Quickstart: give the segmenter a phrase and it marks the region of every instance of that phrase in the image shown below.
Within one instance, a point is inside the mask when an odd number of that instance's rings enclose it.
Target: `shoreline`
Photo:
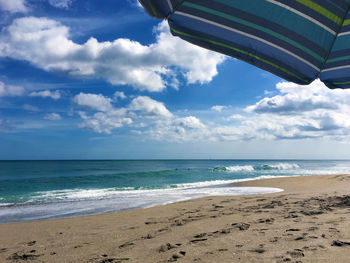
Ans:
[[[19,262],[29,260],[34,262],[210,262],[345,262],[350,256],[350,239],[350,225],[348,221],[350,210],[350,199],[347,195],[350,188],[350,175],[320,175],[312,176],[283,177],[245,181],[233,184],[236,186],[284,188],[283,192],[253,195],[227,196],[211,196],[147,208],[115,212],[104,214],[45,220],[0,224],[0,262]]]
[[[283,191],[283,189],[268,187],[258,187],[258,189],[251,187],[244,189],[244,187],[232,187],[239,183],[247,181],[263,180],[269,178],[283,178],[292,176],[260,176],[255,178],[251,178],[227,180],[203,181],[203,182],[177,184],[177,188],[163,188],[147,189],[129,190],[118,192],[119,196],[117,198],[113,197],[91,200],[85,200],[60,203],[41,203],[39,207],[31,203],[16,203],[0,204],[0,209],[10,209],[7,212],[12,214],[11,218],[23,216],[17,220],[4,216],[0,215],[0,224],[27,222],[67,218],[73,218],[81,216],[97,215],[106,214],[124,211],[148,208],[201,198],[212,196],[233,196],[242,195],[263,194]],[[163,195],[169,197],[163,200],[151,198],[147,204],[140,204],[136,207],[132,206],[120,208],[120,203],[118,208],[106,206],[103,211],[95,212],[94,211],[82,212],[71,210],[69,204],[81,204],[85,202],[90,202],[90,206],[86,208],[98,207],[98,203],[103,206],[107,203],[111,204],[115,203],[123,199],[123,194],[140,194],[144,193],[153,194],[158,192],[159,197]],[[57,211],[53,205],[69,206],[65,210],[71,211],[71,215],[63,214],[52,215],[53,211],[57,213],[63,211]],[[32,208],[48,209],[46,216],[39,217],[31,213]],[[26,212],[22,211],[16,215],[14,210],[19,208],[28,210]],[[108,189],[87,190],[90,191],[108,191]],[[188,196],[182,199],[181,194]],[[129,196],[128,202],[132,201]],[[67,191],[75,191],[70,189]],[[211,193],[215,190],[215,194]]]

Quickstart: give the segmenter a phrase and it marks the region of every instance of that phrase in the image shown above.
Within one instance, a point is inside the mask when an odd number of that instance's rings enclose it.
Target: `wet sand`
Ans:
[[[18,223],[0,224],[0,262],[153,262],[309,262],[350,262],[350,175],[325,175],[318,176],[279,178],[244,182],[237,184],[241,186],[258,186],[283,188],[284,192],[261,195],[209,197],[149,208],[92,216]]]

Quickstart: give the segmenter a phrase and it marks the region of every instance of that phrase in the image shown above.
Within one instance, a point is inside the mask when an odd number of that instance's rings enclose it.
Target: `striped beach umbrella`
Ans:
[[[172,34],[196,45],[240,59],[290,81],[300,84],[308,84],[319,77],[329,88],[350,88],[350,0],[139,0],[142,5],[151,16],[167,20]]]

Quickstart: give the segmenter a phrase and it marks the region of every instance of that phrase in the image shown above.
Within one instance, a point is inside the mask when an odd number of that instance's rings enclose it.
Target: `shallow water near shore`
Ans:
[[[196,198],[217,195],[232,195],[268,193],[280,191],[282,189],[255,187],[234,187],[230,184],[238,181],[273,177],[314,175],[321,174],[341,174],[350,173],[350,161],[342,161],[270,160],[146,160],[124,161],[0,161],[0,222],[13,222],[104,213],[122,210],[147,207]]]

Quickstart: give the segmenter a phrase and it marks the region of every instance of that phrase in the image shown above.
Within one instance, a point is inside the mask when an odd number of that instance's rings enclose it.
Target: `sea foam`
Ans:
[[[37,202],[33,199],[31,204],[20,204],[4,207],[0,210],[0,222],[11,222],[53,218],[62,217],[71,217],[75,216],[96,214],[129,209],[142,208],[182,201],[209,196],[223,196],[272,193],[284,191],[277,188],[253,187],[233,187],[225,185],[210,186],[204,187],[188,187],[173,189],[139,190],[127,191],[114,191],[110,189],[86,190],[79,189],[56,192],[50,191],[42,195],[47,201],[51,199],[51,202]],[[57,202],[52,202],[55,198]]]
[[[285,163],[281,162],[281,163],[270,164],[254,165],[256,166],[250,165],[242,165],[224,166],[220,166],[212,168],[213,171],[222,171],[235,173],[240,172],[251,172],[265,170],[294,170],[300,168],[299,164],[293,163]]]

